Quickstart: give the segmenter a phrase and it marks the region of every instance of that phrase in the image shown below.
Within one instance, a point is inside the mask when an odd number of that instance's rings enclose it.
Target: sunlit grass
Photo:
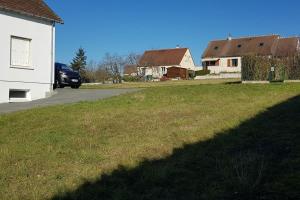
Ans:
[[[184,145],[206,140],[214,137],[215,133],[236,127],[242,122],[250,118],[272,106],[300,94],[300,84],[250,85],[234,84],[230,85],[220,84],[207,84],[183,85],[191,82],[177,82],[173,86],[159,87],[153,87],[134,93],[95,102],[84,102],[72,105],[67,105],[42,108],[10,114],[0,116],[0,199],[48,199],[60,192],[75,189],[86,180],[92,180],[98,178],[101,174],[109,172],[122,165],[132,168],[137,166],[144,159],[164,158],[172,153],[173,149]]]

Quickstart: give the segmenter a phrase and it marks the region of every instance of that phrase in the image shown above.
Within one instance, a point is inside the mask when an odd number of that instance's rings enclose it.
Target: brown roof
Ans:
[[[224,40],[219,40],[210,42],[207,48],[202,56],[204,58],[227,57],[244,56],[242,55],[252,54],[254,53],[260,55],[272,55],[272,50],[274,42],[281,36],[278,35],[272,35],[268,36],[250,37]]]
[[[125,65],[124,68],[124,72],[122,72],[126,75],[130,75],[134,73],[137,73],[137,66],[135,65]]]
[[[184,56],[186,53],[188,49],[189,48],[177,48],[175,49],[170,49],[156,50],[146,51],[143,55],[139,63],[140,66],[163,66],[180,65]]]
[[[54,12],[43,0],[0,0],[0,9],[8,11],[11,11],[26,15],[37,17],[43,19],[52,21],[60,23],[63,23],[63,20],[57,15]]]
[[[299,38],[297,37],[292,37],[290,38],[280,38],[274,45],[274,55],[278,57],[285,57],[296,54],[297,53],[299,46]]]

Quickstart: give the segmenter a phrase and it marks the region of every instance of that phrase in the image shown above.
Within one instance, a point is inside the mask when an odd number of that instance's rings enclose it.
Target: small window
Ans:
[[[232,59],[232,65],[233,67],[237,67],[238,65],[238,59]]]
[[[243,46],[240,44],[236,46],[239,48],[241,48]]]
[[[205,66],[219,66],[219,61],[206,61]]]
[[[238,59],[228,59],[227,62],[227,66],[230,67],[237,67],[239,63],[238,64]]]
[[[15,98],[19,98],[17,99],[22,98],[27,98],[27,92],[26,91],[16,90],[10,90],[9,93],[9,97],[10,99]]]
[[[166,67],[161,67],[161,70],[164,75],[166,71]]]
[[[217,50],[220,48],[217,46],[215,46],[214,49]]]
[[[260,43],[259,45],[260,47],[264,46],[264,43]]]
[[[11,38],[11,66],[14,67],[19,67],[30,68],[32,63],[31,58],[31,39],[22,38],[13,36]]]

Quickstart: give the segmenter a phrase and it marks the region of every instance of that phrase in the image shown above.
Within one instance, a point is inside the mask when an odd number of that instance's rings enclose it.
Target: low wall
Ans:
[[[267,81],[242,81],[243,84],[268,84],[271,82]]]
[[[212,75],[198,76],[195,77],[195,80],[199,80],[214,79],[228,79],[232,78],[241,79],[241,73],[221,73],[223,74]]]

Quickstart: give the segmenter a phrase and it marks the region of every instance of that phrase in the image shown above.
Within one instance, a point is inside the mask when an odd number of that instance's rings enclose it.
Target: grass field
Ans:
[[[300,183],[300,122],[300,84],[243,85],[239,84],[186,84],[170,85],[163,87],[150,87],[137,93],[125,95],[95,102],[84,102],[76,104],[36,109],[0,116],[0,199],[51,199],[55,200],[80,199],[188,199],[299,199]]]
[[[89,85],[84,85],[80,88],[85,89],[118,89],[122,88],[126,89],[131,88],[147,88],[160,87],[173,86],[171,87],[178,86],[185,86],[194,85],[213,84],[217,84],[232,83],[236,83],[240,82],[240,79],[210,79],[206,80],[180,80],[176,81],[154,82],[128,82],[121,84],[109,84]]]

